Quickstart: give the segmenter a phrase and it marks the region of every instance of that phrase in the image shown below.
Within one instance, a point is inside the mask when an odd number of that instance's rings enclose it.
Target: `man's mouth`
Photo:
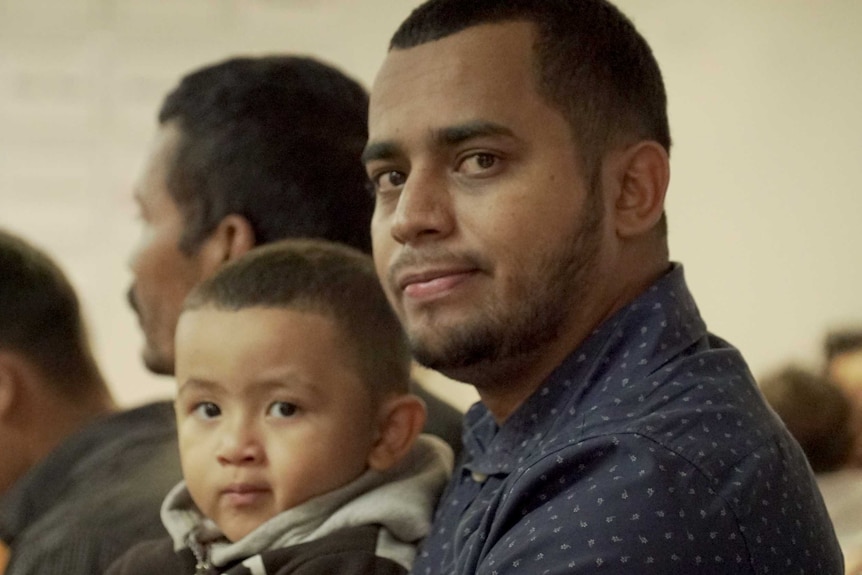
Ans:
[[[441,296],[450,291],[477,272],[476,268],[471,268],[458,267],[452,268],[434,269],[410,272],[401,276],[398,281],[398,285],[406,297],[413,299],[427,299]]]

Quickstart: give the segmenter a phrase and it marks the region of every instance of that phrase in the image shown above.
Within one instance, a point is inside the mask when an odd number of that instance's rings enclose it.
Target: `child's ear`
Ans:
[[[6,361],[4,355],[0,354],[0,421],[6,420],[6,414],[10,411],[14,400],[15,392],[15,382],[11,371]]]
[[[377,439],[368,457],[368,464],[370,468],[379,471],[385,471],[400,461],[411,449],[417,437],[424,427],[427,415],[424,403],[420,398],[410,394],[394,397],[385,401],[381,407]]]
[[[16,403],[19,399],[19,395],[23,386],[21,364],[17,355],[13,353],[7,353],[0,351],[0,422],[8,420],[14,414]]]

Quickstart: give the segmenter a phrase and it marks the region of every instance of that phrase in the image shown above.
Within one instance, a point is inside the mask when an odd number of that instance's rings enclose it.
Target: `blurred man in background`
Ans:
[[[138,315],[145,338],[143,361],[153,373],[173,375],[175,328],[183,300],[193,286],[255,246],[285,238],[306,237],[339,242],[370,253],[370,220],[374,205],[360,157],[367,138],[367,93],[359,84],[332,67],[310,58],[289,56],[235,58],[193,71],[165,98],[158,116],[159,129],[135,192],[143,233],[129,265],[135,278],[128,299]],[[457,452],[460,445],[461,413],[417,385],[414,391],[425,400],[429,410],[426,431],[444,438]]]
[[[0,538],[10,549],[5,575],[92,575],[100,572],[135,542],[160,535],[162,528],[159,513],[160,502],[180,474],[170,407],[158,404],[123,412],[118,411],[91,351],[77,296],[64,274],[46,254],[11,233],[0,232]]]

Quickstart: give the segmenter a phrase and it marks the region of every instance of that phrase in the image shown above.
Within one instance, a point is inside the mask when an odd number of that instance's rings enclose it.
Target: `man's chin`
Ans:
[[[410,341],[414,357],[421,365],[448,375],[452,373],[459,373],[480,364],[486,363],[490,359],[497,357],[499,345],[496,339],[489,334],[481,331],[478,333],[464,329],[455,330],[433,342],[426,339],[415,338]]]

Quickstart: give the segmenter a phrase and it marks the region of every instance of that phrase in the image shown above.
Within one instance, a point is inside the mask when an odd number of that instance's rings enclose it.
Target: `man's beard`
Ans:
[[[591,283],[599,255],[603,214],[600,191],[593,188],[586,203],[582,218],[567,240],[558,244],[557,249],[539,254],[538,263],[532,272],[522,274],[513,294],[507,302],[496,301],[486,302],[476,312],[473,319],[446,332],[444,343],[433,346],[418,336],[410,336],[410,343],[415,358],[422,365],[458,379],[469,381],[464,375],[471,367],[489,365],[532,353],[558,337],[564,324],[573,314],[571,306],[584,299],[594,288]]]
[[[129,305],[139,319],[140,328],[143,333],[145,342],[141,355],[142,362],[147,370],[156,375],[163,375],[170,376],[174,375],[174,358],[168,356],[157,349],[154,343],[151,343],[142,319],[142,312],[134,291],[134,285],[127,290],[126,298]]]

